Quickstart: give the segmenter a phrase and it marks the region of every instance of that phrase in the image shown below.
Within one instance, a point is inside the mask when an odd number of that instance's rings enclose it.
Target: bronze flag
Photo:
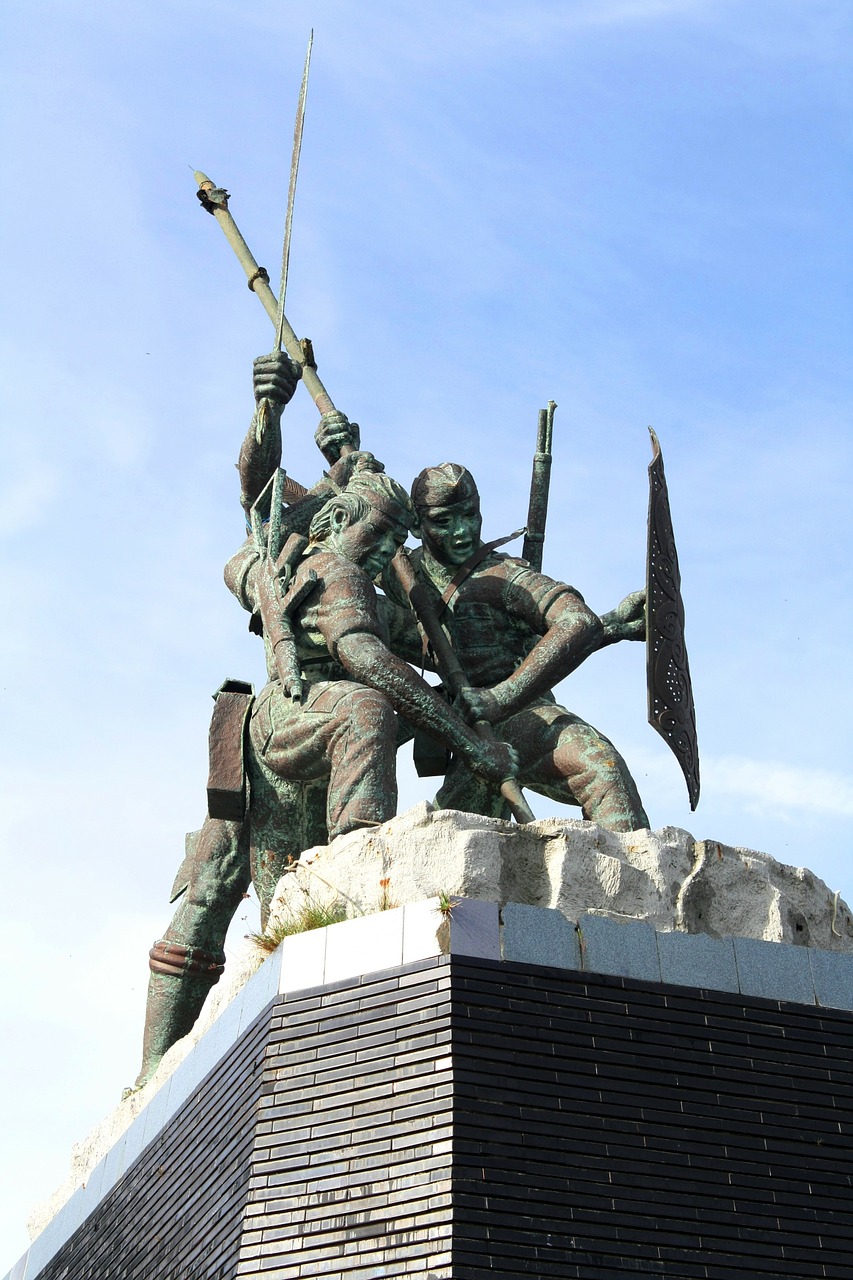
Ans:
[[[700,792],[699,763],[695,713],[687,651],[684,636],[684,612],[680,588],[681,582],[661,449],[655,432],[649,427],[654,457],[649,466],[649,495],[647,582],[647,664],[648,720],[667,742],[678,760],[686,780],[691,810],[695,810]]]

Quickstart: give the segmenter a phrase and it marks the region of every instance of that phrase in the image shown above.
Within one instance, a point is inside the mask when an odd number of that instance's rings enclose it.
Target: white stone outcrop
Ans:
[[[271,931],[278,920],[299,920],[311,906],[343,906],[351,917],[440,895],[484,899],[502,906],[510,902],[557,909],[572,922],[588,912],[620,920],[644,920],[659,930],[724,937],[736,936],[803,945],[831,951],[853,951],[853,923],[849,907],[810,870],[783,865],[767,854],[695,838],[675,826],[620,835],[584,821],[549,818],[524,826],[454,811],[435,811],[425,802],[380,827],[356,831],[306,852],[279,884],[272,909]]]

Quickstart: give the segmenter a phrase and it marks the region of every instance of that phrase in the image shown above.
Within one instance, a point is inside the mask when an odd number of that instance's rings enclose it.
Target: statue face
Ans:
[[[419,512],[421,540],[426,551],[438,562],[450,566],[461,566],[479,545],[482,522],[478,498],[470,498],[445,507],[431,507]]]
[[[399,547],[406,542],[407,530],[380,512],[372,510],[363,519],[350,523],[343,523],[333,528],[328,540],[328,548],[361,566],[372,580],[384,570]]]

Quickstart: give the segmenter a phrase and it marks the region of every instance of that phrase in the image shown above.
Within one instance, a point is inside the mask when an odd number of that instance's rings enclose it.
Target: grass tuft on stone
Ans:
[[[285,938],[314,929],[326,927],[341,922],[347,918],[346,904],[339,900],[329,904],[321,904],[309,899],[297,913],[288,917],[277,919],[262,933],[252,933],[248,935],[254,944],[263,951],[269,953],[273,953]]]

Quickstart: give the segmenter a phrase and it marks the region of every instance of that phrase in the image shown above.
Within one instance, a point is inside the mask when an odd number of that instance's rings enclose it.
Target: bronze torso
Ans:
[[[461,657],[471,684],[475,687],[492,687],[512,674],[548,628],[546,617],[549,608],[561,597],[576,593],[569,587],[532,570],[525,561],[492,552],[462,582],[441,611],[441,621],[456,651]],[[441,588],[430,576],[425,558],[417,552],[411,556],[420,577],[434,591],[440,608]]]

